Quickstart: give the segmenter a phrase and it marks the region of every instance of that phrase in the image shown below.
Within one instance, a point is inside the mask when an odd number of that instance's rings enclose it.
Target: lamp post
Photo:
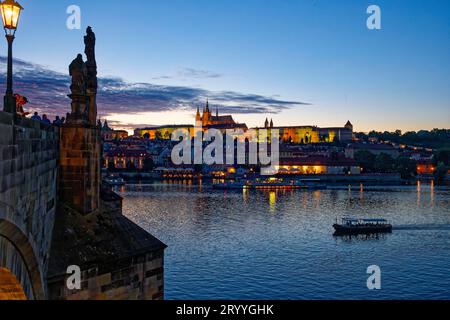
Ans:
[[[21,11],[23,10],[22,6],[14,0],[4,0],[0,5],[0,9],[2,17],[3,24],[8,45],[8,56],[7,79],[7,86],[6,93],[4,99],[4,111],[15,114],[16,112],[16,100],[14,96],[13,89],[13,71],[12,48],[13,42],[15,38],[15,33],[17,29]]]

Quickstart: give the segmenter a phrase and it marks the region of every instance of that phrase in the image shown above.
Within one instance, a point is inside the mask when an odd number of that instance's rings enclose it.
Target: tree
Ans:
[[[438,183],[442,183],[444,180],[448,172],[448,167],[442,162],[440,162],[436,168],[436,170],[434,176],[436,182]]]
[[[415,176],[417,175],[417,165],[415,161],[407,157],[399,157],[396,161],[395,166],[395,170],[400,174],[402,179],[410,179]]]
[[[202,173],[203,171],[203,165],[199,164],[195,164],[194,167],[195,174],[196,173]]]
[[[148,157],[143,160],[143,170],[146,172],[152,171],[154,168],[154,164],[153,160],[149,157]]]
[[[107,165],[107,168],[110,169],[115,169],[115,165],[114,160],[113,158],[109,158]]]
[[[336,161],[337,161],[339,157],[338,152],[334,151],[332,151],[330,156],[331,160]]]
[[[444,165],[449,166],[450,164],[450,150],[446,149],[441,149],[443,150],[439,150],[435,155],[435,164],[438,164],[442,162]]]
[[[136,169],[134,162],[130,160],[127,160],[126,167],[128,170],[132,171]]]
[[[375,171],[381,173],[385,173],[392,172],[394,168],[394,159],[389,155],[384,153],[380,153],[377,157],[376,155],[374,167]]]
[[[363,167],[363,171],[366,172],[371,173],[369,172],[374,172],[375,156],[375,155],[370,152],[366,150],[362,150],[364,151],[359,151],[355,153],[355,157],[354,155],[355,160],[362,169]]]

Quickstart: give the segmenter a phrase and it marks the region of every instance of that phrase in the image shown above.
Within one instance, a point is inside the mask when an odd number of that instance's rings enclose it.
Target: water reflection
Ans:
[[[421,203],[421,183],[419,180],[417,183],[417,206],[420,207]]]
[[[336,233],[333,235],[336,241],[336,243],[344,242],[348,242],[348,243],[352,242],[363,241],[371,241],[386,240],[387,238],[390,234],[381,233],[367,234],[354,235],[350,235],[338,236]]]
[[[276,212],[277,204],[277,194],[274,190],[273,192],[270,192],[269,195],[270,210],[272,213]]]
[[[166,299],[363,299],[373,297],[365,286],[367,266],[374,263],[384,266],[383,273],[391,283],[375,296],[381,299],[426,298],[437,299],[450,296],[450,260],[450,230],[441,226],[450,224],[450,190],[427,185],[382,187],[368,186],[345,186],[327,190],[225,191],[213,190],[210,183],[176,183],[133,184],[117,189],[123,197],[124,214],[167,244],[165,267]],[[334,238],[332,226],[336,219],[345,216],[372,218],[382,217],[402,227],[387,235]],[[342,278],[346,284],[343,289]]]
[[[250,198],[250,190],[248,188],[244,188],[243,191],[243,199],[246,203]]]

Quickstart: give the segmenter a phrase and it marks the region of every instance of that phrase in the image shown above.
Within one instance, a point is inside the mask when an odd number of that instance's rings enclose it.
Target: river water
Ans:
[[[128,184],[117,191],[124,197],[124,214],[168,245],[165,256],[165,299],[450,299],[450,189],[446,187],[439,188],[432,185],[373,187],[337,187],[325,190],[242,191],[214,191],[209,184],[185,183]],[[375,237],[334,238],[332,226],[336,219],[344,216],[369,218],[382,217],[390,220],[395,227],[392,234]],[[381,270],[381,290],[368,290],[367,285],[367,267],[377,265]]]

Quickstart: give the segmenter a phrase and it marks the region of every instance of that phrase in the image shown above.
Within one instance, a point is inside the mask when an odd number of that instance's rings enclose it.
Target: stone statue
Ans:
[[[95,55],[96,36],[91,27],[88,27],[86,31],[86,35],[84,38],[85,48],[85,52],[87,59],[86,63],[87,71],[87,89],[88,102],[86,108],[86,112],[88,120],[91,125],[96,125],[97,110],[97,106],[96,99],[98,84],[97,75],[97,67]]]
[[[71,93],[69,96],[72,101],[72,112],[68,116],[68,123],[88,124],[94,127],[97,125],[96,116],[97,118],[97,108],[96,99],[98,83],[97,80],[97,66],[95,58],[95,49],[96,37],[91,27],[88,27],[84,38],[85,48],[85,52],[87,59],[86,63],[83,60],[83,56],[78,54],[77,58],[73,60],[69,67],[69,72],[72,79],[71,86],[70,85]]]
[[[88,83],[87,87],[92,90],[97,90],[97,67],[95,55],[95,48],[96,40],[95,33],[93,32],[91,27],[87,27],[86,34],[87,34],[84,38],[85,48],[85,52],[87,59],[86,65],[88,70]]]
[[[69,73],[72,78],[71,88],[72,95],[85,95],[86,91],[87,69],[81,54],[78,54],[76,59],[73,60],[69,67]]]
[[[85,53],[88,60],[88,62],[95,62],[95,48],[96,40],[95,33],[93,32],[91,27],[89,26],[86,31],[86,36],[84,36],[85,49]]]

